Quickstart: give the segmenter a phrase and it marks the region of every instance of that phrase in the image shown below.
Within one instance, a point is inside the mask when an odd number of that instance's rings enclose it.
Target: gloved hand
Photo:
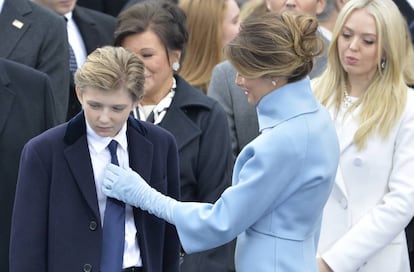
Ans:
[[[119,200],[136,207],[146,210],[150,213],[171,223],[173,223],[172,216],[173,207],[176,205],[177,201],[160,193],[148,185],[142,177],[131,169],[126,170],[110,163],[105,170],[102,190],[105,195]]]

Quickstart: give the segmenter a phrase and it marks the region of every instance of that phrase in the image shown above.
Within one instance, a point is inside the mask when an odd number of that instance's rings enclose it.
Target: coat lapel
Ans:
[[[0,136],[9,116],[15,97],[15,93],[8,87],[10,83],[10,80],[7,74],[7,72],[5,68],[2,64],[0,61],[0,101],[2,101],[2,105],[0,108]]]
[[[86,133],[86,124],[83,111],[68,122],[67,129],[64,140],[68,145],[64,151],[64,155],[67,161],[70,170],[85,200],[94,213],[96,218],[100,218],[99,210],[92,164],[90,157]]]
[[[132,124],[137,121],[131,118],[128,122],[127,135],[128,145],[129,163],[131,168],[138,173],[148,182],[151,178],[151,174],[153,157],[153,144],[149,140],[145,138],[143,134],[139,132],[139,128]]]
[[[176,141],[178,150],[180,150],[195,138],[199,137],[202,133],[199,127],[198,127],[186,116],[182,110],[176,107],[171,107],[168,111],[164,119],[159,125],[164,128],[170,132],[175,136]]]
[[[336,118],[336,120],[334,120],[337,134],[340,147],[340,155],[342,156],[345,151],[353,144],[353,139],[358,127],[357,117],[359,112],[359,108],[357,108],[352,114],[348,114],[344,121],[341,116]],[[340,167],[341,162],[339,162],[335,181],[335,185],[337,186],[344,197],[348,198],[347,194],[346,185],[344,181],[341,166]],[[332,108],[330,111],[331,116],[335,117],[335,113]],[[333,192],[334,198],[336,193]]]
[[[19,5],[20,1],[9,0],[10,1],[5,1],[2,13],[0,15],[0,37],[7,37],[7,42],[0,42],[0,55],[6,58],[10,55],[18,42],[30,26],[31,22],[28,18],[24,17],[27,14],[31,13],[32,11],[29,5],[25,4],[25,2],[22,2],[22,5]]]
[[[173,134],[179,151],[190,142],[201,135],[202,131],[190,118],[191,114],[191,109],[195,107],[200,108],[202,107],[209,111],[211,106],[206,103],[196,92],[200,90],[195,89],[186,82],[180,76],[175,76],[177,85],[175,96],[163,120],[159,125]]]
[[[74,11],[73,12],[73,19],[78,27],[82,37],[85,47],[87,54],[91,53],[93,51],[98,47],[100,46],[99,44],[100,38],[98,37],[99,33],[95,22],[88,17],[88,15],[83,12],[81,8],[75,7]]]
[[[96,218],[100,218],[99,208],[98,206],[96,190],[93,172],[92,169],[93,169],[91,161],[88,147],[87,143],[86,134],[80,138],[73,144],[66,148],[64,152],[68,164],[72,174],[82,194],[88,205],[93,211]]]
[[[353,139],[356,132],[358,128],[357,116],[359,111],[359,107],[351,114],[347,115],[345,120],[341,119],[343,118],[338,116],[336,120],[334,120],[337,134],[339,143],[340,145],[340,150],[341,154],[347,150],[353,143]],[[334,110],[330,110],[330,112],[331,116],[335,116]]]

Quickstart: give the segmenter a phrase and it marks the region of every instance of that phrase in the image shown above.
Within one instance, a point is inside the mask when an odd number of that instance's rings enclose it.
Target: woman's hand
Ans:
[[[118,166],[110,164],[106,167],[104,174],[103,186],[102,189],[103,193],[109,197],[117,199],[133,206],[140,207],[141,194],[144,190],[142,189],[149,186],[142,178],[139,174],[135,172],[130,169],[126,170]]]
[[[173,224],[172,217],[172,212],[177,201],[160,193],[154,189],[137,173],[130,169],[126,170],[110,163],[105,170],[102,188],[103,193],[109,197],[115,198],[126,203],[147,211],[152,214]]]

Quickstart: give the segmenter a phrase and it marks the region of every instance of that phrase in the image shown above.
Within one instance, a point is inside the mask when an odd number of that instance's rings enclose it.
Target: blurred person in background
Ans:
[[[3,114],[1,116],[0,135],[4,141],[0,150],[2,163],[0,174],[4,187],[0,191],[0,211],[3,215],[0,224],[0,271],[9,271],[9,250],[10,228],[17,176],[18,162],[22,145],[29,139],[46,128],[65,121],[68,104],[68,96],[67,87],[69,83],[69,56],[65,23],[63,19],[51,12],[30,1],[24,0],[0,0],[0,58],[25,65],[47,75],[49,82],[47,83],[44,75],[33,84],[32,73],[31,69],[18,68],[19,65],[7,64],[2,65],[0,79],[3,88],[1,101]],[[48,98],[53,100],[53,112],[41,107],[50,107]],[[50,116],[44,116],[39,113],[43,110],[51,114]],[[34,103],[38,102],[37,106],[29,104],[31,97]],[[52,94],[46,94],[50,86]],[[18,133],[14,138],[9,134]],[[25,92],[27,92],[27,97],[23,98]],[[18,71],[23,71],[19,77]],[[31,110],[34,114],[31,119]],[[19,108],[23,105],[27,108]]]
[[[213,70],[207,94],[218,101],[224,109],[227,114],[227,118],[230,130],[234,158],[238,155],[244,146],[259,134],[256,109],[247,102],[243,90],[235,84],[236,75],[236,71],[229,61],[224,61],[216,66]],[[266,10],[280,13],[287,12],[295,14],[306,14],[314,16],[323,11],[326,0],[290,0],[286,1],[274,0],[265,0]],[[326,51],[319,57],[315,58],[315,62],[312,70],[309,76],[312,78],[319,75],[326,68],[327,56]],[[263,3],[261,3],[260,10],[254,15],[259,17],[262,15]],[[325,44],[328,45],[330,41],[324,40]]]
[[[332,32],[337,18],[340,11],[343,6],[348,0],[326,0],[326,4],[324,10],[320,13],[317,16],[319,23],[320,27],[319,28],[322,34],[326,39],[330,41],[332,37]]]
[[[23,0],[0,0],[0,36],[3,40],[0,44],[0,57],[8,59],[26,65],[42,72],[49,76],[54,98],[57,122],[61,123],[65,121],[68,104],[69,64],[69,52],[67,40],[66,28],[64,20],[60,17],[31,1]]]
[[[180,0],[179,5],[185,13],[187,17],[187,26],[189,34],[189,38],[179,74],[190,84],[206,93],[208,88],[214,66],[224,60],[223,47],[236,36],[239,30],[239,8],[235,0]]]
[[[63,17],[67,21],[66,25],[68,38],[69,54],[69,70],[70,81],[66,87],[67,92],[69,92],[69,103],[66,114],[66,120],[69,120],[81,111],[81,106],[76,96],[74,80],[73,76],[77,68],[81,66],[88,55],[97,48],[106,45],[112,44],[113,33],[115,29],[116,19],[109,15],[97,11],[82,7],[77,5],[77,0],[69,0],[65,1],[57,0],[33,0],[33,1]]]
[[[115,0],[117,1],[111,0],[77,0],[77,4],[80,6],[99,11],[110,15],[116,17],[121,11],[124,7],[128,1],[129,0]]]
[[[21,151],[28,140],[57,124],[57,118],[55,110],[55,102],[53,98],[53,92],[49,77],[45,74],[39,71],[25,65],[2,58],[0,58],[0,167],[1,184],[0,195],[0,211],[2,218],[0,225],[0,271],[9,271],[9,252],[10,230],[13,206],[17,180]]]

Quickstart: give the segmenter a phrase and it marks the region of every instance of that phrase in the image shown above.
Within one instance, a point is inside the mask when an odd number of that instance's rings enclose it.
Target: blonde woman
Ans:
[[[405,75],[412,75],[412,46],[406,23],[395,4],[390,0],[351,0],[344,6],[339,15],[333,32],[327,70],[314,84],[315,93],[322,103],[328,107],[335,124],[340,144],[341,156],[335,184],[333,190],[325,208],[318,251],[321,271],[349,272],[353,271],[368,272],[410,272],[406,240],[404,230],[414,213],[414,102],[414,94],[406,85]]]

